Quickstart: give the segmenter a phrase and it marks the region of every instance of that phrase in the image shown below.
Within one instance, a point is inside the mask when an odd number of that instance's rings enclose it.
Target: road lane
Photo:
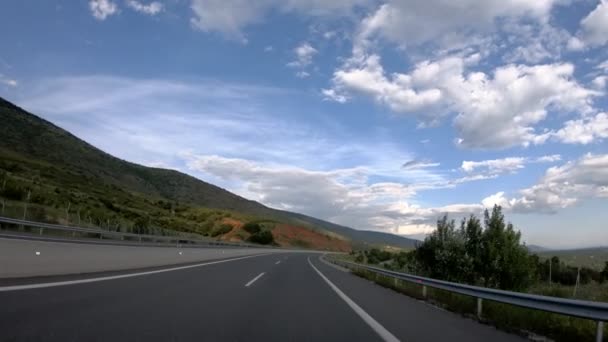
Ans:
[[[140,276],[90,283],[0,293],[0,341],[380,341],[384,340],[325,281],[309,264],[308,258],[322,274],[371,317],[402,341],[518,341],[518,338],[419,302],[322,263],[315,253],[284,253],[260,256],[223,263]],[[257,278],[249,287],[243,286]]]
[[[492,327],[447,311],[435,307],[429,304],[398,293],[391,290],[322,262],[319,256],[315,256],[310,259],[316,267],[328,277],[333,283],[362,308],[402,341],[480,341],[505,342],[526,341],[521,337],[500,331]]]
[[[2,340],[21,341],[198,341],[317,341],[321,340],[350,341],[362,338],[367,341],[378,340],[377,335],[362,322],[322,281],[307,264],[306,255],[293,255],[276,266],[277,255],[268,255],[226,263],[144,276],[67,286],[0,293],[0,329]],[[247,289],[242,285],[263,271],[267,273]]]

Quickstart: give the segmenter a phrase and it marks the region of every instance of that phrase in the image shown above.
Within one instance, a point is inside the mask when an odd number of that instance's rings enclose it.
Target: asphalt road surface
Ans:
[[[0,340],[5,341],[397,341],[520,341],[520,338],[407,297],[326,264],[314,253],[281,253],[249,256],[207,262],[156,272],[128,271],[106,280],[86,282],[79,281],[96,277],[67,277],[68,285],[35,288],[36,283],[29,282],[25,285],[0,286]],[[52,281],[63,281],[56,276]]]

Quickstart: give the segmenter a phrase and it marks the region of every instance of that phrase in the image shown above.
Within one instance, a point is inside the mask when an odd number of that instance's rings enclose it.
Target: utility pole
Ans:
[[[579,285],[580,281],[580,272],[581,268],[579,265],[577,273],[576,282],[573,293],[573,298],[576,297],[577,289]]]
[[[71,206],[71,202],[69,200],[68,205],[66,209],[66,219],[68,226],[69,224],[69,211]]]
[[[551,287],[552,283],[552,259],[549,259],[549,284]]]
[[[30,199],[31,194],[31,190],[28,190],[28,192],[26,200],[24,204],[23,220],[26,220],[27,209],[28,203]],[[23,225],[22,224],[20,228],[23,229]]]

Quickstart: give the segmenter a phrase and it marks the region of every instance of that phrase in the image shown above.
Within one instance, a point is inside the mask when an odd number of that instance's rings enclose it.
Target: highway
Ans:
[[[105,273],[95,274],[4,280],[0,285],[0,340],[5,341],[398,341],[518,341],[522,339],[394,292],[322,262],[319,253],[258,253],[191,263],[181,266],[169,266],[147,270],[113,272],[109,278]],[[64,280],[67,284],[52,286]]]

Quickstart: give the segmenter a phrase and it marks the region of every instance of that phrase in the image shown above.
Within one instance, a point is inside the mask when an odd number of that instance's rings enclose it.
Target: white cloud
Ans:
[[[205,32],[219,32],[227,36],[243,40],[245,36],[242,31],[245,27],[263,22],[267,14],[274,10],[284,13],[293,13],[315,17],[351,15],[354,9],[360,6],[366,6],[375,0],[337,0],[333,1],[315,0],[258,0],[254,1],[246,0],[192,0],[191,6],[194,16],[190,19],[193,26]]]
[[[592,111],[592,97],[600,93],[583,87],[573,77],[574,65],[566,63],[559,63],[530,66],[524,65],[508,65],[496,68],[492,75],[477,71],[466,72],[466,63],[462,57],[447,57],[434,61],[424,61],[417,64],[410,73],[397,73],[387,76],[380,62],[380,57],[374,54],[360,58],[355,55],[334,73],[332,91],[347,100],[350,91],[370,96],[379,103],[387,106],[394,112],[413,113],[424,121],[436,122],[451,113],[458,113],[453,121],[458,133],[457,143],[462,147],[486,149],[505,148],[518,145],[526,146],[545,142],[551,135],[535,131],[535,126],[546,118],[549,110],[584,113]]]
[[[497,19],[512,17],[523,17],[532,18],[541,22],[547,22],[552,8],[558,1],[554,0],[527,1],[515,0],[488,0],[484,1],[468,0],[456,0],[452,1],[434,0],[423,1],[409,0],[389,0],[363,21],[360,28],[359,41],[364,41],[375,35],[401,45],[420,44],[426,42],[458,39],[463,40],[476,32],[491,31]]]
[[[118,11],[118,7],[115,3],[110,0],[89,0],[89,8],[93,16],[97,19],[101,21],[105,20],[108,17],[117,13]]]
[[[274,50],[273,46],[269,45],[264,48],[264,52],[272,52]]]
[[[525,164],[532,163],[552,163],[561,160],[561,155],[547,155],[536,158],[524,157],[510,157],[498,159],[479,161],[463,161],[461,167],[462,170],[468,173],[471,173],[480,169],[485,172],[492,175],[494,174],[513,173],[525,167]]]
[[[554,213],[559,209],[570,207],[584,199],[598,197],[608,197],[608,154],[600,155],[587,154],[578,160],[569,162],[562,166],[549,168],[537,184],[531,187],[520,191],[521,197],[509,199],[501,192],[488,197],[481,202],[486,206],[490,206],[495,203],[515,212],[539,212]]]
[[[276,208],[296,211],[356,228],[380,230],[403,234],[428,233],[432,223],[443,213],[462,214],[478,212],[482,209],[481,204],[457,204],[434,208],[423,208],[405,201],[415,194],[415,189],[411,186],[393,182],[368,183],[373,171],[365,167],[359,167],[326,171],[316,171],[277,164],[271,164],[242,159],[221,157],[216,155],[185,155],[191,170],[201,172],[228,180],[237,181],[236,189],[240,189],[240,194]]]
[[[598,113],[597,115],[576,120],[572,120],[565,122],[564,127],[553,134],[554,138],[561,142],[575,144],[581,144],[585,145],[598,140],[602,140],[608,138],[608,113]]]
[[[145,4],[139,1],[135,0],[128,0],[127,5],[134,10],[138,12],[153,16],[163,11],[163,4],[157,1],[154,1],[148,4]]]
[[[608,2],[605,0],[600,0],[596,8],[580,21],[581,31],[579,35],[586,44],[593,46],[601,46],[608,42]]]
[[[406,162],[402,165],[402,169],[407,170],[413,170],[418,169],[431,168],[440,166],[440,163],[434,162],[425,159],[423,160],[411,160]]]
[[[348,101],[348,97],[345,95],[338,92],[334,89],[322,89],[322,93],[324,97],[325,100],[329,100],[334,101],[340,103],[345,103]]]
[[[299,72],[295,72],[297,73],[295,74],[297,78],[302,78],[300,79],[307,78],[310,76],[310,73],[306,71],[297,71]]]
[[[288,66],[293,67],[302,68],[307,66],[311,64],[313,58],[319,51],[313,47],[307,42],[303,42],[293,50],[297,60],[291,61],[293,62],[288,63]]]
[[[473,161],[463,161],[461,167],[462,170],[469,173],[474,171],[479,168],[482,168],[486,169],[490,172],[495,172],[499,173],[508,172],[512,172],[523,168],[525,163],[526,159],[522,157],[512,157],[508,158],[489,160],[481,161],[477,162]]]
[[[595,89],[602,90],[604,90],[605,89],[608,82],[608,76],[602,75],[603,76],[598,76],[593,79],[592,82],[593,85]]]
[[[18,85],[18,81],[15,79],[9,78],[5,76],[2,74],[0,74],[0,83],[4,84],[7,86],[13,87],[17,87]]]

